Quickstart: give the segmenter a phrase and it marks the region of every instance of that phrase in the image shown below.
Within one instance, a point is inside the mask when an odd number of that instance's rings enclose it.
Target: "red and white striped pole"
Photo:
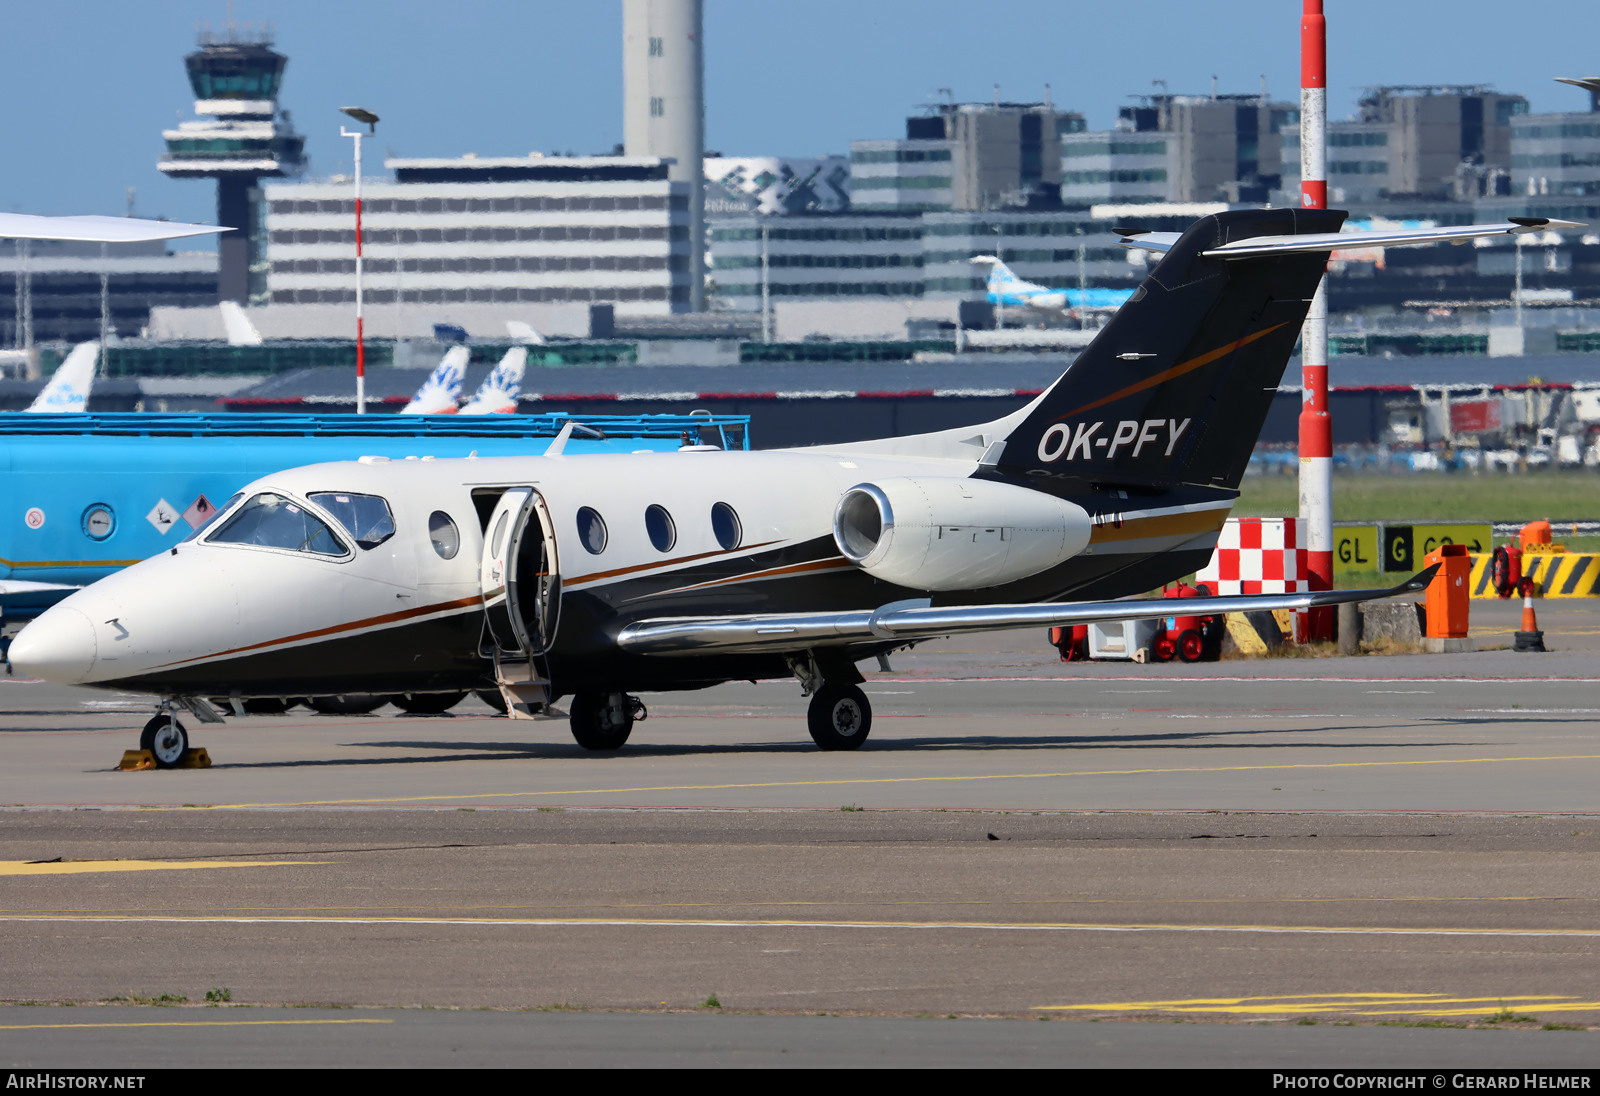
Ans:
[[[1327,303],[1325,277],[1318,283],[1302,333],[1302,407],[1299,419],[1299,513],[1305,528],[1311,589],[1331,589],[1333,556],[1332,467],[1331,421],[1328,403]],[[1303,208],[1327,209],[1326,134],[1326,23],[1323,13],[1323,0],[1303,0],[1301,31],[1301,187]],[[1333,609],[1318,609],[1309,611],[1309,639],[1332,640],[1335,620]]]
[[[361,148],[362,136],[358,130],[355,134],[354,176],[355,242],[356,247],[355,270],[356,314],[357,337],[356,346],[356,414],[365,414],[364,386],[364,324],[363,301],[363,250],[362,227],[361,172]]]
[[[361,146],[364,135],[358,130],[352,131],[341,127],[341,136],[353,138],[354,145],[355,276],[355,293],[357,337],[356,344],[356,414],[365,414],[364,373],[364,286],[363,282],[364,266],[362,227],[361,168]],[[360,107],[342,107],[341,112],[369,126],[370,133],[375,135],[375,127],[379,119],[375,113]]]

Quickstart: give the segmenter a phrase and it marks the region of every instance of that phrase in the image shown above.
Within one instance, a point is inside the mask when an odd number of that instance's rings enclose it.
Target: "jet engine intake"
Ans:
[[[908,588],[936,591],[980,589],[1000,585],[1040,573],[1082,552],[1089,542],[1092,521],[1084,508],[1038,491],[1005,483],[962,478],[906,477],[859,484],[845,491],[836,505],[833,528],[835,541],[842,555],[874,577]]]

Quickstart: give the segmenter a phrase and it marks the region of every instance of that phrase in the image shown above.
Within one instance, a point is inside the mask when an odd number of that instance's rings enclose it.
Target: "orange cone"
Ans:
[[[1546,652],[1542,632],[1538,628],[1533,601],[1534,580],[1524,578],[1520,584],[1524,602],[1521,629],[1515,633],[1513,651]]]

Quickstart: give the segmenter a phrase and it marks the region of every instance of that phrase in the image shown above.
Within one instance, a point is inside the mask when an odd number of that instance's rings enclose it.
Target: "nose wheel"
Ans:
[[[186,730],[178,721],[174,713],[164,711],[152,718],[144,727],[140,737],[140,748],[150,752],[158,768],[168,769],[177,767],[190,747]]]

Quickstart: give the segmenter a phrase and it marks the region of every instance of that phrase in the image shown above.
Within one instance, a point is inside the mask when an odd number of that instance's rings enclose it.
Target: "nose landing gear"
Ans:
[[[222,725],[224,719],[216,706],[203,697],[169,697],[162,700],[158,712],[143,728],[139,741],[140,751],[147,751],[156,768],[161,769],[210,767],[211,762],[205,749],[191,749],[187,731],[178,720],[179,711],[185,710],[194,715],[201,723]],[[131,750],[124,757],[122,768],[149,768],[149,762],[138,763],[138,754]]]
[[[177,767],[190,748],[186,729],[178,722],[175,711],[161,711],[145,725],[140,737],[140,748],[150,752],[158,768],[169,769]]]

